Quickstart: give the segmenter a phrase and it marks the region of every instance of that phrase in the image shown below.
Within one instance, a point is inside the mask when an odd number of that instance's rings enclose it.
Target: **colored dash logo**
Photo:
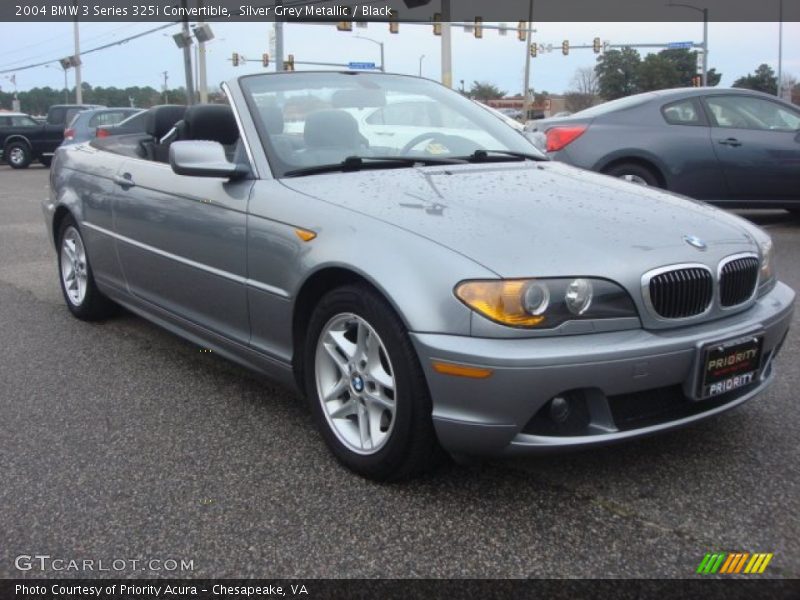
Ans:
[[[704,574],[759,574],[764,572],[767,566],[773,557],[773,553],[756,553],[752,554],[746,553],[706,553],[695,573]]]

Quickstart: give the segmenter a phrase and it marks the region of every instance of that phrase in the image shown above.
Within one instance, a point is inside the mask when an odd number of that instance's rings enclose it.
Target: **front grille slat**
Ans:
[[[759,268],[759,259],[750,255],[730,260],[723,265],[720,271],[720,305],[725,308],[736,306],[745,302],[753,295],[757,283]]]
[[[674,319],[685,318],[701,314],[707,309],[713,299],[713,279],[711,274],[707,269],[689,267],[687,268],[678,268],[655,275],[650,280],[649,284],[650,302],[655,312],[663,318]]]

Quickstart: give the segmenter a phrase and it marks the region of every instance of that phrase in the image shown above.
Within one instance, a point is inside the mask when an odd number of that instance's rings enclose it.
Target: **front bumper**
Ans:
[[[548,338],[508,339],[474,338],[436,334],[412,333],[412,338],[427,378],[433,404],[433,419],[440,442],[449,452],[470,455],[490,455],[543,452],[610,443],[686,425],[741,404],[767,387],[772,380],[772,362],[788,330],[792,316],[795,292],[780,282],[750,309],[720,320],[669,330],[652,331],[643,329]],[[762,364],[756,383],[716,399],[696,402],[685,398],[683,393],[694,386],[700,348],[709,343],[756,333],[763,333]],[[553,397],[580,389],[582,406],[588,413],[589,425],[582,434],[542,435],[531,425],[536,415]],[[621,413],[635,411],[638,403],[650,402],[648,396],[677,396],[668,400],[674,404],[662,419],[641,419],[640,426],[621,423]],[[438,373],[432,367],[433,360],[493,369],[492,375],[483,380]]]

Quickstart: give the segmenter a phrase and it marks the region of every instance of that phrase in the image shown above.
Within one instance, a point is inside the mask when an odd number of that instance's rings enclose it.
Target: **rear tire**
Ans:
[[[58,265],[59,279],[66,304],[72,314],[79,319],[89,321],[99,320],[108,317],[115,311],[116,305],[99,291],[96,286],[84,241],[75,221],[71,216],[66,216],[60,225],[58,235]]]
[[[23,169],[28,167],[32,160],[32,153],[30,148],[25,142],[19,141],[15,141],[8,144],[4,150],[4,155],[7,163],[14,169]]]
[[[653,187],[662,187],[655,173],[650,169],[642,165],[635,163],[621,163],[605,171],[605,174],[638,184]]]
[[[394,481],[416,476],[434,467],[444,455],[438,444],[431,417],[432,406],[425,378],[404,324],[384,299],[368,285],[356,284],[338,288],[326,294],[313,311],[306,336],[304,358],[305,387],[311,409],[324,440],[338,460],[351,470],[367,478],[382,481]]]

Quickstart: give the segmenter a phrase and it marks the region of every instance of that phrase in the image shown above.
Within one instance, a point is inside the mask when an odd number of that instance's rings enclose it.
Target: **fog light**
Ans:
[[[549,413],[552,420],[558,423],[562,423],[566,421],[570,413],[570,409],[569,402],[564,397],[556,396],[551,400],[550,405]]]

